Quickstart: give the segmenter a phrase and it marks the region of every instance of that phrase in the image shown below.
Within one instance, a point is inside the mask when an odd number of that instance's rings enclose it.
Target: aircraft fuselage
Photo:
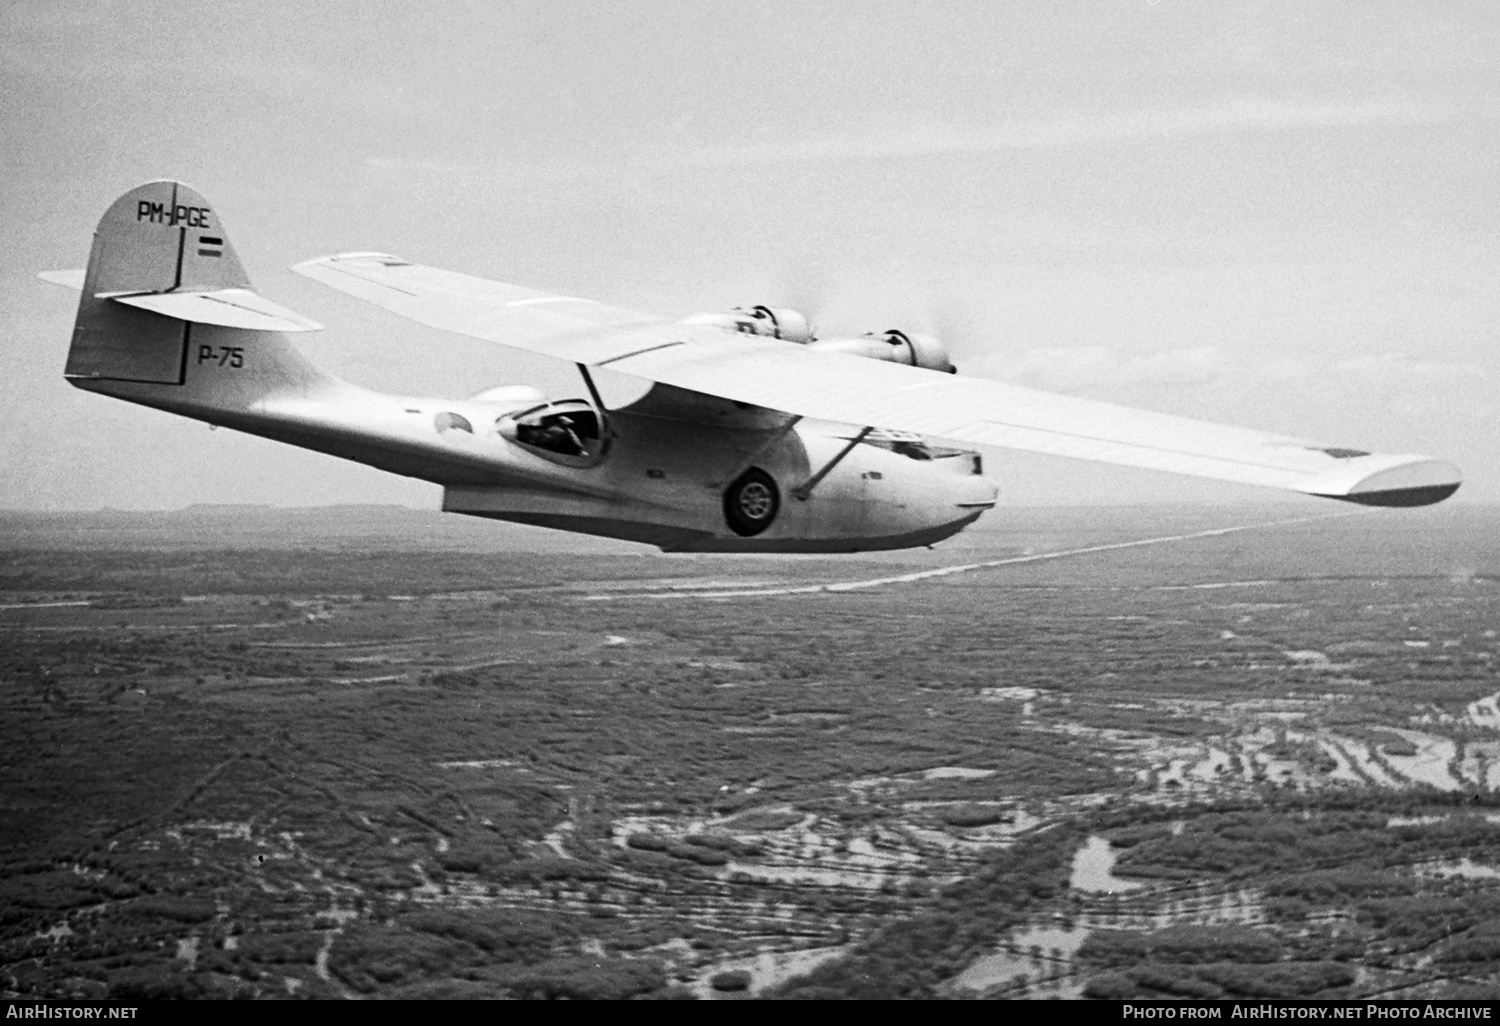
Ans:
[[[287,341],[279,336],[194,324],[182,344],[189,348],[178,383],[70,377],[78,387],[443,485],[447,511],[649,543],[673,551],[738,552],[851,552],[928,545],[959,532],[995,503],[997,488],[981,471],[978,454],[882,435],[860,437],[860,428],[807,420],[659,386],[631,406],[599,415],[592,437],[566,441],[555,451],[539,431],[523,432],[526,415],[562,410],[576,423],[589,420],[587,402],[454,400],[393,395],[367,390],[286,359]],[[736,500],[759,517],[736,516]]]

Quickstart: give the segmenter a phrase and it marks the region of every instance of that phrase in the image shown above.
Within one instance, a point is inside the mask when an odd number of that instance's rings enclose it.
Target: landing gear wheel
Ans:
[[[773,522],[779,510],[779,489],[771,476],[758,468],[750,468],[728,487],[724,496],[724,512],[727,523],[736,534],[748,537],[761,533]]]

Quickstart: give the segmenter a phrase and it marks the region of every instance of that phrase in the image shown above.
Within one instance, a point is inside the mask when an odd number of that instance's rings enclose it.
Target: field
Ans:
[[[1307,506],[1002,510],[937,551],[828,559],[685,557],[548,535],[413,511],[204,509],[165,514],[0,515],[0,990],[11,996],[381,997],[385,996],[1500,997],[1500,510],[1479,506],[1353,515],[857,587],[835,587],[954,566],[1346,511]]]

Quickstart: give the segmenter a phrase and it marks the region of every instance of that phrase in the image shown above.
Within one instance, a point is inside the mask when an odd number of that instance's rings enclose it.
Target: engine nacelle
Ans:
[[[812,331],[806,317],[794,310],[760,305],[747,309],[738,307],[726,313],[698,313],[685,318],[682,323],[696,325],[710,325],[730,331],[781,339],[800,344],[807,344],[813,341]]]
[[[681,323],[717,327],[727,331],[781,339],[824,351],[837,352],[948,373],[957,373],[943,344],[933,336],[907,333],[893,328],[880,334],[870,333],[861,336],[820,339],[815,338],[806,317],[794,310],[759,305],[747,309],[738,307],[724,313],[698,313],[685,318]]]
[[[859,337],[822,339],[812,343],[811,348],[825,351],[846,353],[867,358],[900,363],[946,373],[956,373],[956,368],[951,362],[945,347],[937,338],[928,335],[908,334],[896,329],[892,329],[880,334],[867,334]]]

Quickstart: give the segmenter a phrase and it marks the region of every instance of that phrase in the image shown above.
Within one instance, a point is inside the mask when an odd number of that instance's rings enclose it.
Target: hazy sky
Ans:
[[[174,507],[196,502],[397,502],[434,507],[437,488],[73,390],[61,376],[76,297],[34,279],[36,270],[83,266],[95,222],[115,196],[147,178],[181,177],[211,200],[261,292],[330,326],[303,341],[312,358],[365,385],[460,396],[515,380],[579,391],[566,368],[411,326],[285,271],[287,264],[331,251],[366,249],[670,315],[758,302],[803,306],[823,330],[906,327],[946,334],[963,372],[1346,444],[1430,453],[1459,463],[1469,480],[1456,501],[1500,501],[1500,61],[1500,5],[1488,3],[1209,3],[1202,0],[1100,0],[1090,3],[345,3],[74,3],[16,0],[0,10],[0,369],[0,508]],[[990,461],[1010,502],[1137,500],[1158,497],[1237,498],[1258,492],[995,452]]]

